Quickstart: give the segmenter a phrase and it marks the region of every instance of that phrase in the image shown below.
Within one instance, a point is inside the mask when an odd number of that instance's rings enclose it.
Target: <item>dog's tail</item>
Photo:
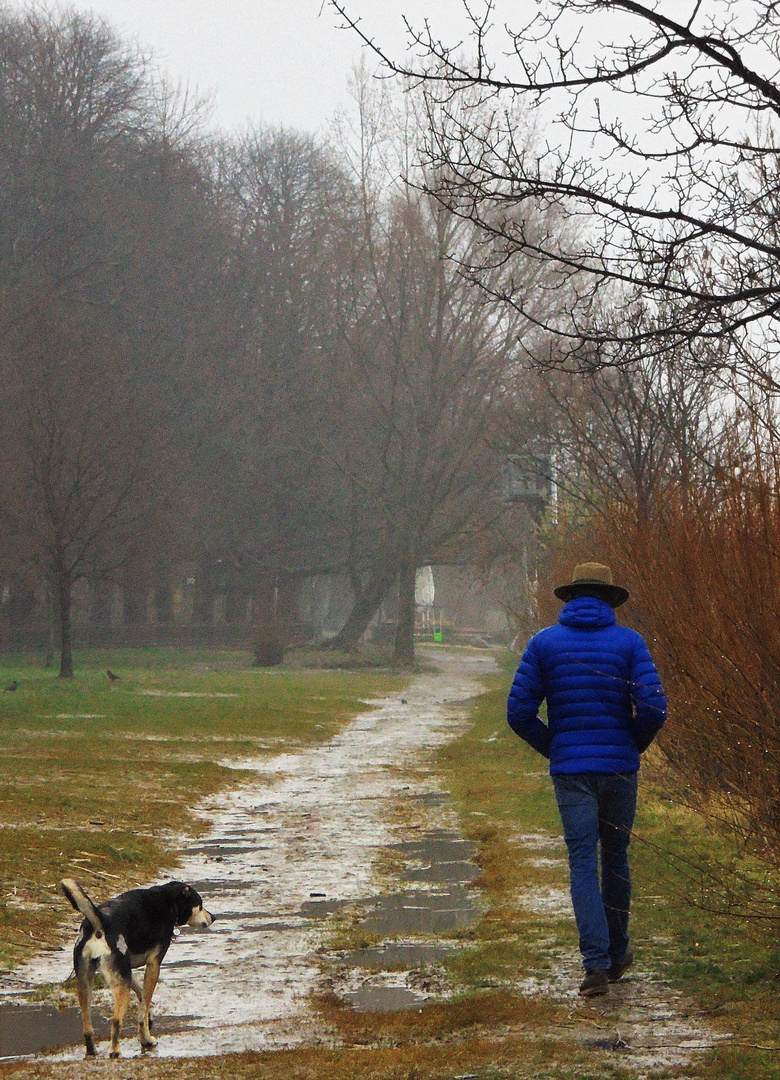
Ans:
[[[74,879],[65,879],[60,882],[61,890],[72,906],[88,920],[96,932],[103,932],[103,927],[99,911],[89,897]]]

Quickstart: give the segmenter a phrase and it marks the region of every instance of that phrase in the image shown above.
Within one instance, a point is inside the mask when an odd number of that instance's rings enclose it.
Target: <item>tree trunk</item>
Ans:
[[[393,659],[394,665],[404,668],[412,668],[415,660],[414,635],[416,612],[415,597],[416,561],[409,555],[405,555],[399,572],[398,593],[398,612]]]
[[[129,559],[125,569],[123,585],[123,606],[122,623],[127,626],[138,626],[145,625],[148,620],[146,593],[147,589],[147,575],[145,567],[140,559]]]
[[[212,625],[214,621],[215,600],[216,592],[216,575],[214,571],[214,557],[209,553],[200,560],[195,573],[195,597],[193,609],[193,622],[202,625]]]
[[[242,580],[235,582],[231,581],[226,589],[225,598],[225,620],[227,624],[238,625],[247,622],[248,600],[248,592]]]
[[[64,569],[60,569],[57,582],[58,594],[58,608],[60,628],[60,663],[59,678],[72,678],[74,673],[73,666],[72,639],[72,597],[71,593],[72,587],[70,576]]]
[[[302,578],[294,575],[283,575],[279,577],[276,611],[277,623],[282,632],[284,642],[286,647],[302,644],[303,630],[301,615]]]
[[[253,598],[254,626],[254,655],[253,666],[258,667],[276,666],[282,663],[287,645],[284,635],[284,627],[280,625],[278,617],[279,588],[273,579],[264,579],[258,583]]]
[[[391,586],[395,575],[394,570],[384,566],[380,569],[372,572],[368,582],[360,595],[356,597],[355,603],[344,625],[337,635],[326,644],[328,648],[350,651],[354,651]]]
[[[92,598],[90,617],[90,623],[93,633],[98,639],[101,645],[105,645],[111,630],[111,615],[112,585],[105,581],[96,581],[91,582]]]

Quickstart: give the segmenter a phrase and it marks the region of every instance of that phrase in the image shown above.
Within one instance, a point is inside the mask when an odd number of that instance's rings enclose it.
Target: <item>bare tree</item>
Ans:
[[[594,513],[618,513],[634,520],[638,529],[647,524],[665,493],[673,488],[679,498],[692,500],[712,470],[724,423],[725,389],[708,374],[673,357],[638,358],[631,366],[603,369],[579,375],[547,371],[538,376],[547,400],[547,445],[555,445],[557,487],[562,497],[577,500]],[[529,428],[520,421],[520,430]]]
[[[577,301],[541,320],[559,339],[547,359],[579,368],[624,361],[624,348],[640,345],[647,352],[689,347],[696,362],[695,342],[734,334],[739,350],[730,360],[755,379],[772,380],[780,296],[777,184],[780,14],[773,0],[747,0],[737,6],[721,0],[689,0],[683,4],[645,3],[640,0],[547,0],[523,13],[496,0],[467,6],[472,32],[468,46],[444,44],[431,24],[408,25],[417,63],[406,63],[368,42],[392,70],[402,73],[425,92],[431,120],[428,154],[432,192],[454,213],[476,223],[509,262],[518,254],[545,261],[578,280]],[[524,227],[528,205],[555,210],[564,227],[541,234]],[[546,120],[544,140],[531,145],[517,134],[516,108],[520,103],[527,116]],[[358,1],[331,0],[346,24],[361,34]],[[537,318],[522,293],[508,287],[503,296],[529,319]],[[476,97],[487,105],[481,111],[461,107]],[[707,352],[707,362],[722,363],[723,353]]]
[[[98,580],[126,559],[129,530],[140,543],[142,521],[153,518],[164,483],[160,479],[138,500],[151,474],[172,476],[170,450],[180,467],[202,432],[219,371],[231,341],[232,310],[227,301],[229,232],[222,220],[196,132],[200,109],[155,81],[146,57],[121,43],[102,20],[70,11],[9,13],[0,14],[0,320],[0,353],[7,392],[0,407],[6,467],[0,480],[7,516],[26,531],[26,550],[44,566],[58,600],[67,654],[71,586],[81,575]],[[170,550],[174,545],[178,524],[165,535]],[[65,655],[62,674],[68,674],[73,662]]]
[[[234,233],[233,278],[242,337],[236,340],[224,392],[214,404],[216,421],[200,456],[203,482],[202,527],[207,544],[246,581],[253,598],[257,663],[279,662],[295,628],[297,587],[305,576],[340,568],[340,481],[327,457],[320,453],[313,438],[324,371],[323,358],[330,348],[335,322],[335,295],[341,264],[341,251],[355,197],[333,152],[310,136],[280,129],[251,132],[219,149],[218,182]]]
[[[61,313],[50,310],[40,314],[34,326],[27,325],[24,335],[15,339],[12,351],[1,356],[7,413],[2,442],[3,456],[13,479],[6,509],[13,523],[12,539],[21,549],[19,559],[40,566],[57,610],[61,642],[60,677],[73,677],[72,604],[74,586],[80,579],[113,579],[145,530],[150,528],[165,496],[162,473],[171,466],[162,453],[163,443],[150,416],[121,374],[121,357]]]
[[[375,96],[364,78],[356,86],[358,122],[352,163],[361,209],[352,260],[354,271],[343,291],[339,350],[336,354],[323,438],[353,492],[351,508],[355,536],[352,576],[356,583],[356,606],[337,642],[352,645],[395,579],[398,583],[398,614],[394,653],[397,664],[410,665],[414,660],[415,577],[418,566],[463,559],[472,536],[501,510],[497,496],[501,469],[490,439],[517,330],[516,320],[474,287],[459,265],[473,255],[479,239],[473,227],[441,212],[436,202],[410,186],[411,128],[416,128],[417,117],[397,113],[392,98]]]
[[[28,289],[43,281],[56,288],[63,299],[92,299],[112,279],[124,239],[114,226],[118,173],[110,168],[122,156],[126,146],[149,128],[144,99],[145,63],[142,55],[121,45],[103,21],[69,12],[56,16],[32,12],[17,16],[5,11],[0,16],[0,112],[3,130],[0,164],[0,327],[16,322],[27,311]]]

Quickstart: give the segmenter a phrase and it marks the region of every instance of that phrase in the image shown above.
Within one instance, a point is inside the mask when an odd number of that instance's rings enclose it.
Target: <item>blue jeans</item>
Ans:
[[[584,967],[588,971],[609,969],[613,962],[623,957],[629,943],[628,930],[631,888],[628,858],[628,847],[636,809],[638,773],[627,774],[557,774],[552,777],[568,850],[571,893]],[[599,883],[598,849],[601,845],[601,879]]]

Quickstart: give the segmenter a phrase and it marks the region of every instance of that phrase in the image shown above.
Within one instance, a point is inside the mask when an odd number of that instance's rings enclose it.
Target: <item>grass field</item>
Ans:
[[[399,1013],[367,1014],[322,1002],[319,1007],[341,1045],[187,1061],[123,1060],[121,1076],[185,1080],[316,1080],[450,1080],[467,1077],[484,1080],[636,1080],[618,1053],[586,1046],[583,1030],[597,1040],[620,1016],[584,999],[562,1004],[543,994],[528,996],[517,989],[525,975],[556,978],[556,956],[577,953],[572,921],[554,910],[529,913],[520,898],[566,888],[566,865],[518,842],[523,835],[558,835],[560,829],[545,762],[512,735],[503,720],[509,669],[486,680],[486,693],[474,703],[470,730],[437,753],[438,770],[458,812],[463,834],[477,843],[486,913],[477,927],[459,933],[464,947],[447,965],[457,992],[453,998]],[[335,672],[254,672],[242,669],[240,657],[193,657],[177,671],[163,653],[124,667],[111,656],[123,678],[112,689],[104,672],[105,658],[95,656],[75,684],[63,686],[48,676],[21,678],[18,692],[3,695],[4,721],[2,746],[10,767],[0,788],[6,815],[13,811],[12,783],[38,792],[7,834],[0,858],[21,886],[50,906],[54,898],[35,879],[52,884],[82,850],[86,872],[129,881],[141,878],[164,861],[166,832],[194,828],[184,808],[188,800],[238,779],[217,761],[247,746],[267,752],[326,737],[359,708],[358,699],[398,684],[382,674]],[[650,762],[644,768],[633,860],[636,893],[631,931],[640,966],[658,973],[667,994],[682,994],[681,1006],[730,1038],[686,1066],[652,1069],[653,1078],[684,1076],[701,1080],[779,1080],[780,1010],[778,1003],[780,952],[776,939],[740,922],[719,919],[682,902],[690,883],[679,875],[680,855],[724,851],[724,842],[706,834],[697,819],[654,790]],[[0,1076],[47,1077],[81,1074],[42,1062],[24,1066],[0,1065]],[[138,799],[115,801],[105,770],[138,788]],[[107,1060],[89,1064],[90,1075],[117,1075]],[[3,917],[17,927],[20,914],[6,895]],[[239,694],[237,698],[157,696],[161,694]],[[18,837],[46,837],[40,853]],[[48,924],[29,926],[44,941]],[[81,771],[86,746],[93,762]],[[68,778],[67,797],[58,788]]]
[[[57,942],[56,929],[64,912],[57,884],[65,874],[74,874],[100,896],[146,882],[162,869],[176,865],[170,842],[177,834],[197,832],[203,825],[188,811],[203,795],[241,782],[241,774],[221,763],[224,759],[269,754],[326,740],[363,707],[364,701],[401,684],[393,675],[372,670],[251,669],[246,653],[160,650],[93,652],[81,655],[76,679],[60,680],[31,655],[1,658],[0,688],[18,682],[15,692],[0,691],[0,882],[0,967],[9,967],[36,949]],[[105,672],[109,668],[121,677],[112,683]]]

